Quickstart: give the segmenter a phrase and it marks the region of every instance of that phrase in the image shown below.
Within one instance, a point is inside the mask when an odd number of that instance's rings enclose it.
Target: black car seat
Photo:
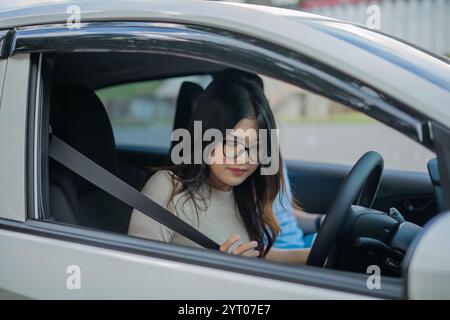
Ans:
[[[50,110],[50,123],[54,134],[83,154],[101,166],[136,188],[140,191],[148,177],[148,172],[127,164],[119,163],[117,159],[116,148],[111,124],[103,104],[93,91],[80,85],[70,84],[58,84],[53,91]],[[103,191],[51,159],[49,166],[50,189],[49,196],[51,218],[57,221],[72,224],[115,232],[127,233],[132,208]]]
[[[197,99],[203,91],[203,88],[199,85],[193,82],[186,81],[182,83],[180,88],[177,100],[175,116],[173,127],[173,130],[180,129],[187,129],[193,113]],[[169,154],[169,164],[172,164],[170,157],[171,152],[174,145],[179,141],[172,141],[171,148]]]

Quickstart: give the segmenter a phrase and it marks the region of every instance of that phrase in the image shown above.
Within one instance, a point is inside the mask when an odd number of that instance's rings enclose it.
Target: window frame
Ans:
[[[398,101],[388,97],[377,89],[313,59],[263,41],[238,34],[197,26],[177,24],[175,29],[184,32],[173,34],[174,24],[167,24],[167,30],[159,23],[126,22],[116,23],[85,23],[82,28],[91,28],[90,37],[83,38],[84,31],[76,30],[69,31],[62,25],[38,26],[19,28],[16,32],[13,54],[24,52],[41,54],[59,51],[81,51],[98,50],[121,51],[159,52],[207,60],[261,74],[298,86],[365,113],[428,147],[433,148],[427,129],[427,119]],[[50,74],[44,65],[41,72],[31,72],[30,84],[39,94],[30,94],[28,107],[29,123],[27,142],[27,179],[28,195],[27,212],[28,220],[24,223],[0,221],[1,227],[6,229],[127,252],[133,252],[145,256],[162,257],[166,259],[258,276],[381,298],[404,298],[405,277],[398,279],[386,278],[382,290],[370,290],[365,287],[367,275],[303,266],[297,269],[265,261],[255,261],[239,257],[227,256],[219,253],[134,238],[125,235],[111,234],[103,231],[39,220],[45,216],[46,208],[41,194],[48,197],[44,190],[48,190],[48,172],[39,168],[47,167],[48,143],[49,128],[41,123],[48,123],[48,112],[43,112],[43,106],[48,104]],[[370,88],[371,94],[355,89],[355,83]],[[52,62],[34,58],[33,65],[39,69],[40,63],[48,64]],[[361,102],[367,102],[368,108],[362,110]],[[138,32],[149,31],[146,39]],[[162,31],[166,38],[158,37]]]
[[[399,131],[433,151],[434,147],[430,136],[427,116],[419,113],[401,102],[385,94],[372,85],[368,84],[313,58],[268,42],[249,36],[212,28],[179,23],[147,22],[91,22],[81,24],[81,28],[70,30],[63,24],[59,24],[18,28],[15,32],[12,53],[77,52],[87,51],[143,52],[169,54],[210,61],[256,73],[297,86],[361,112]],[[85,30],[89,30],[89,37],[85,37]],[[225,52],[224,47],[230,48]],[[144,31],[146,36],[141,36]]]
[[[117,141],[117,138],[114,125],[111,123],[115,139],[116,144],[116,148],[118,151],[131,152],[136,151],[145,152],[164,153],[168,153],[170,150],[170,136],[169,138],[167,146],[153,145],[147,145],[129,144]],[[102,98],[98,95],[98,91],[115,87],[123,85],[134,84],[145,82],[158,81],[173,80],[182,78],[186,78],[196,76],[205,76],[212,77],[207,73],[190,73],[186,74],[182,74],[172,75],[169,77],[162,77],[153,78],[146,80],[141,80],[129,82],[122,83],[118,83],[99,88],[95,90],[96,95],[102,100]],[[173,124],[175,118],[175,113],[174,115],[171,120]],[[176,114],[176,105],[175,107],[175,112]],[[104,103],[105,107],[108,106]]]

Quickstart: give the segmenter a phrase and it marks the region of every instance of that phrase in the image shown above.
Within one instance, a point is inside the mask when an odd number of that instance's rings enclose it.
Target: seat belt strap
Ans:
[[[54,135],[50,135],[49,156],[99,188],[156,221],[205,248],[219,250],[219,245],[190,225],[149,198],[88,158]]]

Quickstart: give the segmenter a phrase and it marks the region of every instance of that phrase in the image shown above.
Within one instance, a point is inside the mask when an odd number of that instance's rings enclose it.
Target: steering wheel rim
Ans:
[[[337,240],[352,205],[356,202],[356,204],[366,207],[371,207],[375,199],[381,180],[384,164],[382,156],[378,153],[374,151],[369,151],[362,156],[354,165],[347,176],[342,183],[330,207],[322,224],[308,256],[307,265],[323,267],[335,241]]]

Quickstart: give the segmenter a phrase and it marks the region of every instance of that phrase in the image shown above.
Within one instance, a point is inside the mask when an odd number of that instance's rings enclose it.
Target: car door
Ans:
[[[373,297],[402,298],[403,279],[385,278],[382,290],[371,290],[366,286],[367,275],[304,266],[298,268],[264,261],[224,255],[220,253],[162,243],[42,220],[45,215],[48,181],[45,176],[48,157],[48,116],[45,112],[50,87],[42,52],[127,49],[176,54],[181,49],[194,58],[206,58],[233,65],[233,61],[240,61],[236,66],[263,70],[269,66],[265,62],[269,57],[281,63],[271,65],[272,74],[283,76],[283,66],[289,64],[279,51],[261,51],[256,39],[243,39],[183,25],[122,22],[86,24],[82,30],[70,30],[58,25],[35,26],[16,30],[14,55],[8,57],[0,115],[2,145],[8,157],[2,158],[2,182],[0,226],[0,254],[2,267],[0,273],[0,287],[14,293],[34,298],[68,298],[225,299],[324,299],[369,298]],[[294,56],[291,67],[302,68],[297,62]],[[12,132],[10,140],[6,140],[7,134]],[[14,182],[12,187],[5,181]],[[87,30],[91,36],[84,37]]]

